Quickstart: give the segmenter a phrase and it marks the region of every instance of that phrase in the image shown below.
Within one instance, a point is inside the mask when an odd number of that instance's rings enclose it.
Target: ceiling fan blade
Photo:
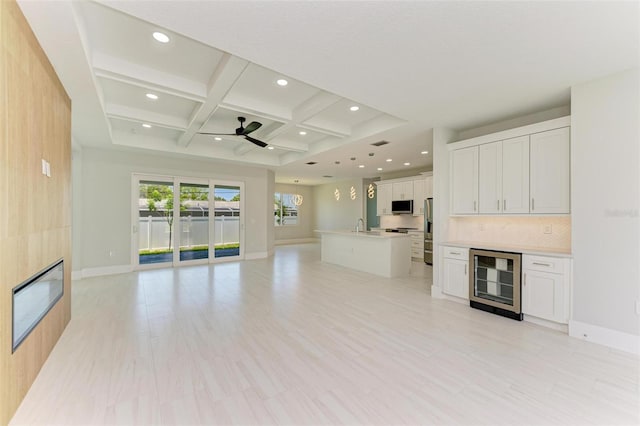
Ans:
[[[255,144],[263,148],[267,146],[268,146],[268,144],[264,142],[246,135],[244,135],[245,139],[246,139]]]
[[[260,128],[262,125],[261,123],[254,121],[253,121],[245,127],[242,133],[242,135],[246,135]]]
[[[227,134],[211,133],[203,132],[199,132],[196,134],[209,135],[226,136],[238,136],[234,133],[235,134]]]

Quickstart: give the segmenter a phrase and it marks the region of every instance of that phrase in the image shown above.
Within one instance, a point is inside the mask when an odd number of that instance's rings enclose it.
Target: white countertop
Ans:
[[[409,234],[402,233],[398,233],[379,231],[364,231],[356,232],[352,230],[314,230],[314,232],[321,234],[328,234],[341,235],[353,237],[364,238],[376,238],[380,239],[399,238],[406,238],[410,237]]]
[[[483,243],[464,241],[446,241],[446,242],[439,243],[444,246],[448,246],[466,248],[473,248],[520,253],[524,254],[571,258],[572,254],[569,250],[553,249],[542,247],[525,246],[507,245],[503,245],[495,243]]]

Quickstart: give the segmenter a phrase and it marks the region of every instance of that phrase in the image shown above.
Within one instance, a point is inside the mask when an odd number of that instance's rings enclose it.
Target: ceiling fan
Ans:
[[[236,117],[240,123],[240,127],[235,129],[235,133],[231,134],[223,134],[213,133],[199,132],[199,134],[207,135],[230,136],[242,136],[246,139],[254,144],[263,148],[269,144],[254,138],[247,135],[253,132],[260,128],[263,125],[259,122],[254,121],[250,123],[244,128],[243,124],[247,119],[244,117]]]

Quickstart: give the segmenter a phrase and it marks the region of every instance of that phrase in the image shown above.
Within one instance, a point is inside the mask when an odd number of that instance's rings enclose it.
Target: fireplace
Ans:
[[[60,259],[19,285],[13,288],[12,319],[12,352],[14,352],[30,333],[62,297],[64,289],[64,276],[63,259]]]

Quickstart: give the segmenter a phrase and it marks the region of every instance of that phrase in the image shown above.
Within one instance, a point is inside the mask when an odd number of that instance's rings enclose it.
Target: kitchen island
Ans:
[[[393,233],[381,231],[324,231],[314,231],[321,235],[321,258],[322,262],[332,263],[353,269],[391,278],[405,276],[409,274],[411,266],[411,237],[405,233]]]

